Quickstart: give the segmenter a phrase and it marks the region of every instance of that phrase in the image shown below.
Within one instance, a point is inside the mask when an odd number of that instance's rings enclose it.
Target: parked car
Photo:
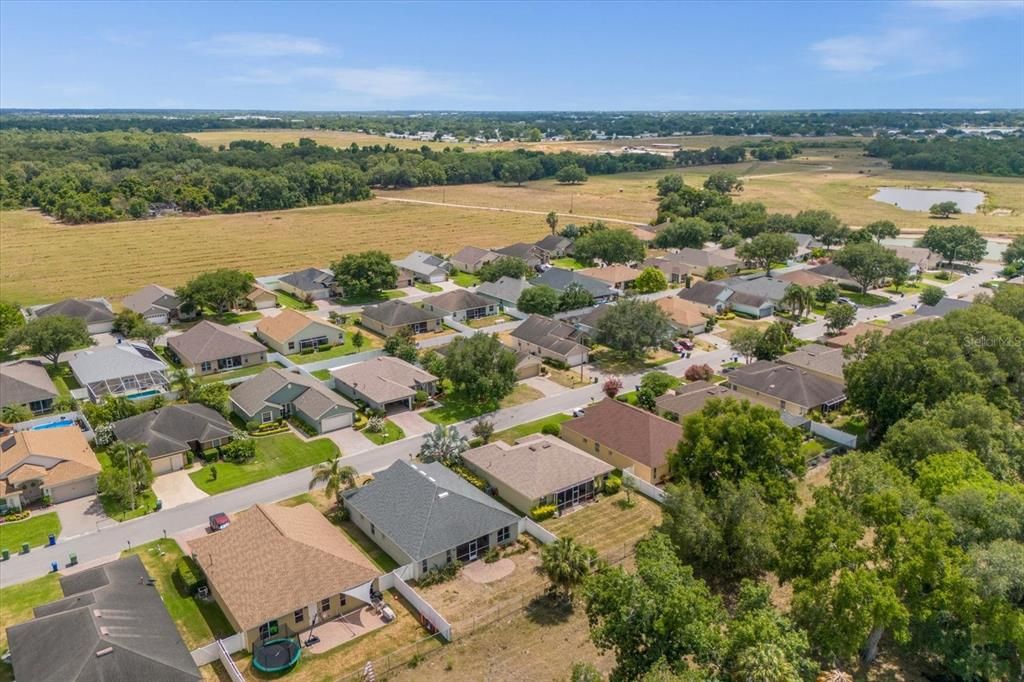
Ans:
[[[215,532],[227,528],[230,524],[230,519],[226,513],[217,513],[209,517],[210,527],[210,531]]]
[[[850,299],[846,297],[840,297],[837,299],[837,303],[850,305],[856,308],[858,306],[855,302]]]
[[[586,411],[582,408],[577,408],[572,411],[572,416],[575,417],[579,417],[584,416],[585,412]]]

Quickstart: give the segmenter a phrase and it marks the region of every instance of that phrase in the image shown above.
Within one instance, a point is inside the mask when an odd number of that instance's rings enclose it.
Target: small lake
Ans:
[[[977,208],[986,200],[983,192],[968,190],[913,189],[908,188],[882,187],[870,199],[894,205],[904,210],[927,212],[933,204],[948,201],[956,202],[962,213],[969,214],[977,213]]]

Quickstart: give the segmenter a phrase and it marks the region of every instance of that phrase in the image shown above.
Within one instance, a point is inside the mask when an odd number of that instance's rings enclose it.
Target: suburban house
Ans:
[[[846,328],[836,335],[823,337],[819,340],[825,345],[840,348],[850,347],[854,345],[857,338],[864,336],[872,332],[877,332],[884,337],[892,333],[893,329],[890,323],[884,327],[873,324],[869,322],[858,322],[851,326]]]
[[[535,244],[524,243],[520,242],[494,250],[499,256],[504,256],[518,258],[525,261],[532,268],[536,268],[540,265],[546,263],[548,259],[544,251]]]
[[[861,287],[853,278],[849,271],[843,267],[834,263],[824,263],[808,269],[808,272],[824,277],[830,281],[842,287],[859,291]]]
[[[420,251],[414,251],[403,259],[392,263],[397,267],[411,272],[416,280],[428,283],[435,283],[447,280],[448,275],[452,268],[450,263],[435,255]]]
[[[631,469],[633,474],[654,486],[669,478],[668,454],[675,449],[682,436],[680,425],[624,402],[607,398],[587,407],[584,415],[564,422],[561,426],[561,437],[571,444],[619,469]]]
[[[167,324],[175,320],[186,320],[194,318],[197,311],[194,307],[187,313],[183,311],[183,303],[173,290],[154,284],[150,284],[123,299],[122,304],[125,308],[140,314],[146,321],[157,324]]]
[[[532,377],[539,376],[543,365],[542,359],[538,356],[522,350],[515,350],[517,363],[515,369],[516,379],[521,380]]]
[[[71,359],[68,364],[79,384],[88,391],[90,400],[98,402],[108,395],[133,399],[153,396],[169,390],[168,365],[150,347],[140,342],[123,342],[115,345],[95,347],[78,352]]]
[[[335,277],[332,271],[311,267],[282,276],[277,280],[277,288],[289,294],[302,301],[327,300],[337,293],[337,288],[335,284]]]
[[[75,425],[44,429],[20,431],[3,436],[0,442],[0,506],[17,509],[41,500],[46,495],[54,504],[97,493],[97,478],[101,470],[100,464],[81,430]]]
[[[114,434],[118,440],[124,443],[138,443],[144,445],[154,474],[158,475],[183,469],[188,461],[186,453],[190,451],[195,454],[224,445],[232,439],[233,426],[215,410],[197,403],[182,404],[171,404],[117,421],[112,424]]]
[[[559,512],[593,500],[603,486],[604,480],[615,468],[556,437],[545,435],[534,435],[523,438],[510,445],[500,440],[463,452],[463,460],[468,468],[484,478],[494,490],[496,495],[524,514],[541,505],[555,505]]]
[[[758,318],[764,317],[774,314],[781,306],[789,283],[765,276],[752,276],[748,277],[734,277],[714,283],[730,288],[734,293],[729,299],[729,306],[732,310]]]
[[[476,289],[476,293],[492,300],[502,307],[515,308],[522,293],[532,286],[526,279],[503,276],[494,282],[481,282]]]
[[[669,296],[657,299],[656,304],[666,315],[673,326],[683,334],[694,335],[702,333],[707,329],[709,313],[714,315],[714,311],[706,306],[676,297]]]
[[[458,289],[426,298],[422,302],[422,310],[439,314],[445,317],[451,316],[458,321],[470,321],[495,315],[498,313],[498,306],[494,301],[471,291],[463,289]]]
[[[398,271],[395,288],[397,289],[413,287],[416,280],[415,273],[403,267],[397,267]]]
[[[322,319],[317,318],[290,308],[284,308],[274,317],[263,317],[256,326],[256,334],[260,341],[274,350],[284,355],[327,348],[344,342],[344,332],[341,328]]]
[[[712,384],[705,381],[695,381],[675,388],[657,399],[656,406],[659,413],[679,423],[688,416],[701,411],[710,400],[731,398],[762,405],[779,412],[781,418],[788,425],[795,428],[806,427],[809,421],[806,417],[802,417],[780,410],[777,405],[756,397],[747,395],[740,396],[723,384]]]
[[[719,281],[701,281],[696,283],[692,287],[681,289],[677,295],[679,299],[699,305],[711,310],[717,315],[727,310],[729,301],[734,294],[733,290],[725,286]]]
[[[502,256],[490,250],[474,246],[466,246],[450,257],[449,261],[454,268],[462,272],[475,273],[479,271],[481,267],[488,263],[498,259]]]
[[[240,305],[246,309],[257,310],[270,309],[278,306],[278,301],[277,294],[262,286],[254,284],[250,292],[246,295]]]
[[[571,284],[577,284],[590,293],[598,304],[613,301],[620,297],[621,292],[603,281],[567,269],[552,267],[542,273],[530,282],[535,285],[545,284],[562,294]]]
[[[160,682],[198,682],[203,679],[140,556],[133,554],[96,567],[60,577],[59,582],[63,598],[34,608],[34,619],[7,628],[7,636],[14,676],[20,682],[83,682],[125,680]]]
[[[642,271],[634,268],[619,264],[602,267],[589,268],[577,271],[581,275],[590,277],[599,280],[620,291],[624,291],[631,287]]]
[[[756,397],[769,404],[776,405],[781,409],[800,416],[806,415],[809,411],[817,409],[827,411],[837,408],[846,400],[845,388],[842,383],[824,378],[817,374],[794,366],[770,361],[759,361],[734,369],[728,376],[728,386],[743,395]]]
[[[730,274],[734,274],[739,271],[743,264],[741,260],[722,252],[698,249],[687,247],[662,257],[687,266],[698,273],[704,273],[710,267],[720,267]]]
[[[789,284],[795,284],[807,288],[817,288],[830,281],[827,277],[810,271],[805,269],[799,269],[776,275],[775,278]]]
[[[427,311],[414,305],[398,300],[389,300],[379,304],[365,307],[360,318],[360,323],[365,327],[385,337],[393,336],[402,330],[407,329],[414,334],[438,331],[442,328],[442,321],[443,315]]]
[[[565,322],[538,315],[532,314],[510,333],[515,349],[564,363],[571,368],[589,361],[589,349],[579,341],[581,334],[574,326]]]
[[[573,245],[573,241],[566,237],[556,234],[546,236],[535,243],[536,248],[540,250],[547,259],[559,258],[564,256],[569,253]]]
[[[888,246],[887,248],[895,253],[898,257],[907,262],[910,267],[909,272],[910,276],[917,276],[924,272],[937,269],[941,263],[942,257],[926,248],[910,246]]]
[[[804,233],[791,233],[786,234],[797,242],[798,247],[793,259],[805,261],[810,257],[812,250],[825,248],[825,246],[812,235]]]
[[[243,635],[246,648],[268,639],[293,636],[339,617],[350,617],[371,605],[378,590],[377,580],[382,572],[310,503],[292,507],[270,504],[260,504],[236,514],[227,528],[188,542],[193,558],[207,579],[210,593],[236,631]]]
[[[669,284],[678,284],[686,281],[687,276],[694,275],[701,275],[702,271],[698,273],[697,269],[680,261],[674,257],[676,254],[669,253],[662,256],[651,256],[645,259],[642,264],[643,268],[654,267],[661,271],[665,276]]]
[[[60,395],[57,389],[44,366],[36,361],[24,360],[7,364],[0,365],[0,408],[15,404],[25,406],[35,415],[47,413],[52,410],[54,400]]]
[[[167,350],[182,365],[193,370],[196,375],[206,375],[242,367],[266,363],[267,348],[249,335],[237,329],[204,320],[180,335],[169,337],[167,341]]]
[[[779,362],[811,372],[823,378],[845,384],[843,369],[850,359],[845,356],[842,348],[830,347],[815,343],[811,343],[801,347],[794,351],[780,357]]]
[[[331,371],[334,389],[348,398],[366,403],[371,409],[386,412],[390,409],[409,409],[413,407],[415,394],[421,390],[429,396],[436,392],[437,377],[414,365],[395,357],[387,356],[380,356],[369,360],[336,368]]]
[[[268,367],[258,374],[235,386],[229,394],[233,412],[247,422],[267,423],[294,416],[300,419],[321,434],[347,427],[352,425],[356,408],[347,400],[327,387],[324,383],[300,371],[290,371],[275,367]]]
[[[389,468],[377,473],[373,482],[344,493],[345,506],[349,511],[351,520],[382,549],[402,566],[410,565],[413,580],[456,561],[467,563],[482,557],[490,547],[511,544],[517,537],[520,517],[440,463],[416,464],[397,459]]]
[[[601,304],[591,308],[581,315],[558,318],[570,322],[581,332],[592,337],[597,334],[600,321],[607,313],[611,308],[612,304]]]
[[[104,299],[91,300],[73,299],[66,299],[55,304],[38,307],[31,309],[30,315],[37,318],[52,316],[64,316],[82,320],[85,324],[90,334],[106,333],[112,331],[115,316],[108,302]]]

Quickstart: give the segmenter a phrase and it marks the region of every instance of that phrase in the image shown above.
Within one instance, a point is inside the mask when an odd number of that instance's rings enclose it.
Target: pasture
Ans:
[[[287,143],[297,144],[300,138],[309,138],[314,140],[320,145],[336,147],[347,147],[354,143],[361,146],[385,145],[389,144],[402,149],[419,149],[425,144],[435,149],[442,149],[447,146],[453,146],[449,143],[425,142],[416,140],[388,138],[384,136],[347,131],[312,129],[219,129],[184,134],[207,146],[216,148],[237,140],[258,140],[267,142],[277,146]]]

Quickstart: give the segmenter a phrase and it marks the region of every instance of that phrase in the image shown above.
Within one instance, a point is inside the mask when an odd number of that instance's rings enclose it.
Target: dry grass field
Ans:
[[[414,140],[388,138],[384,136],[345,131],[306,129],[224,129],[185,133],[205,145],[216,148],[236,140],[261,140],[277,146],[287,143],[298,143],[300,138],[312,138],[320,145],[338,147],[347,147],[354,143],[360,146],[384,145],[389,144],[402,149],[419,149],[425,144],[438,150],[451,145],[447,143],[425,142]]]

